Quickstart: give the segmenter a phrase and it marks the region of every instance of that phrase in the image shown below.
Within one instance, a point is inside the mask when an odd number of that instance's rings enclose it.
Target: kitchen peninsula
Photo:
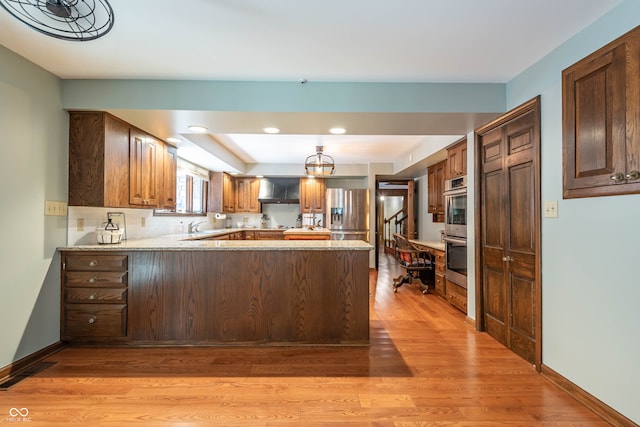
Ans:
[[[368,261],[371,244],[361,241],[301,240],[212,240],[212,235],[173,235],[149,239],[124,241],[120,244],[72,246],[61,248],[62,278],[61,339],[75,344],[144,345],[269,345],[335,344],[360,345],[369,343]]]

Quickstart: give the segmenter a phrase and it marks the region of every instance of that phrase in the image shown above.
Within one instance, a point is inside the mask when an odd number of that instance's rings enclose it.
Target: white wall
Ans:
[[[428,212],[428,175],[424,175],[417,178],[416,183],[418,187],[418,201],[419,205],[418,212],[419,221],[418,230],[418,237],[420,240],[440,242],[441,238],[440,230],[444,230],[444,222],[433,222],[433,215]]]
[[[2,154],[0,158],[0,201],[0,222],[2,229],[3,243],[0,247],[0,366],[6,366],[17,360],[59,340],[59,259],[56,255],[56,247],[64,245],[66,240],[66,217],[44,216],[44,199],[67,201],[67,115],[61,106],[61,83],[59,79],[0,46],[0,121]]]
[[[640,314],[638,307],[640,292],[638,273],[640,195],[613,196],[562,200],[562,131],[561,74],[562,70],[636,26],[640,24],[640,1],[626,0],[609,13],[514,79],[508,85],[508,109],[512,108],[541,93],[542,103],[542,200],[558,200],[559,217],[555,219],[542,218],[542,249],[543,363],[635,422],[640,424],[640,407],[637,400],[640,395]]]

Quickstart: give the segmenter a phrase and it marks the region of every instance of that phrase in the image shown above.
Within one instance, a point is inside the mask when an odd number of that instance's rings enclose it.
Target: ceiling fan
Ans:
[[[97,39],[110,31],[114,22],[114,13],[107,0],[0,0],[0,5],[16,18],[33,29],[49,36],[70,41],[87,41]]]

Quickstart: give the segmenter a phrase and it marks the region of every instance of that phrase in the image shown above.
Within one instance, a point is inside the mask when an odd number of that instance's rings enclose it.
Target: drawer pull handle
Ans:
[[[90,261],[89,265],[90,267],[94,267],[98,265],[98,261],[97,260],[94,260]]]
[[[93,316],[89,318],[88,321],[89,324],[94,324],[97,320],[98,319],[94,316]]]
[[[89,279],[88,282],[90,283],[94,283],[98,281],[97,277],[93,277]]]
[[[90,295],[89,298],[90,300],[94,300],[98,298],[98,297],[97,293],[94,293]]]

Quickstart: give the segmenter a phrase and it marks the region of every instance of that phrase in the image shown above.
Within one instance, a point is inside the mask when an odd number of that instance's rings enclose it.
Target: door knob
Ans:
[[[635,171],[631,171],[626,174],[626,179],[629,180],[636,180],[640,178],[640,171],[633,170]]]
[[[618,183],[623,181],[624,179],[625,181],[625,175],[622,173],[614,173],[610,178],[614,183]]]
[[[502,259],[503,261],[508,262],[515,260],[510,256],[504,256]]]

